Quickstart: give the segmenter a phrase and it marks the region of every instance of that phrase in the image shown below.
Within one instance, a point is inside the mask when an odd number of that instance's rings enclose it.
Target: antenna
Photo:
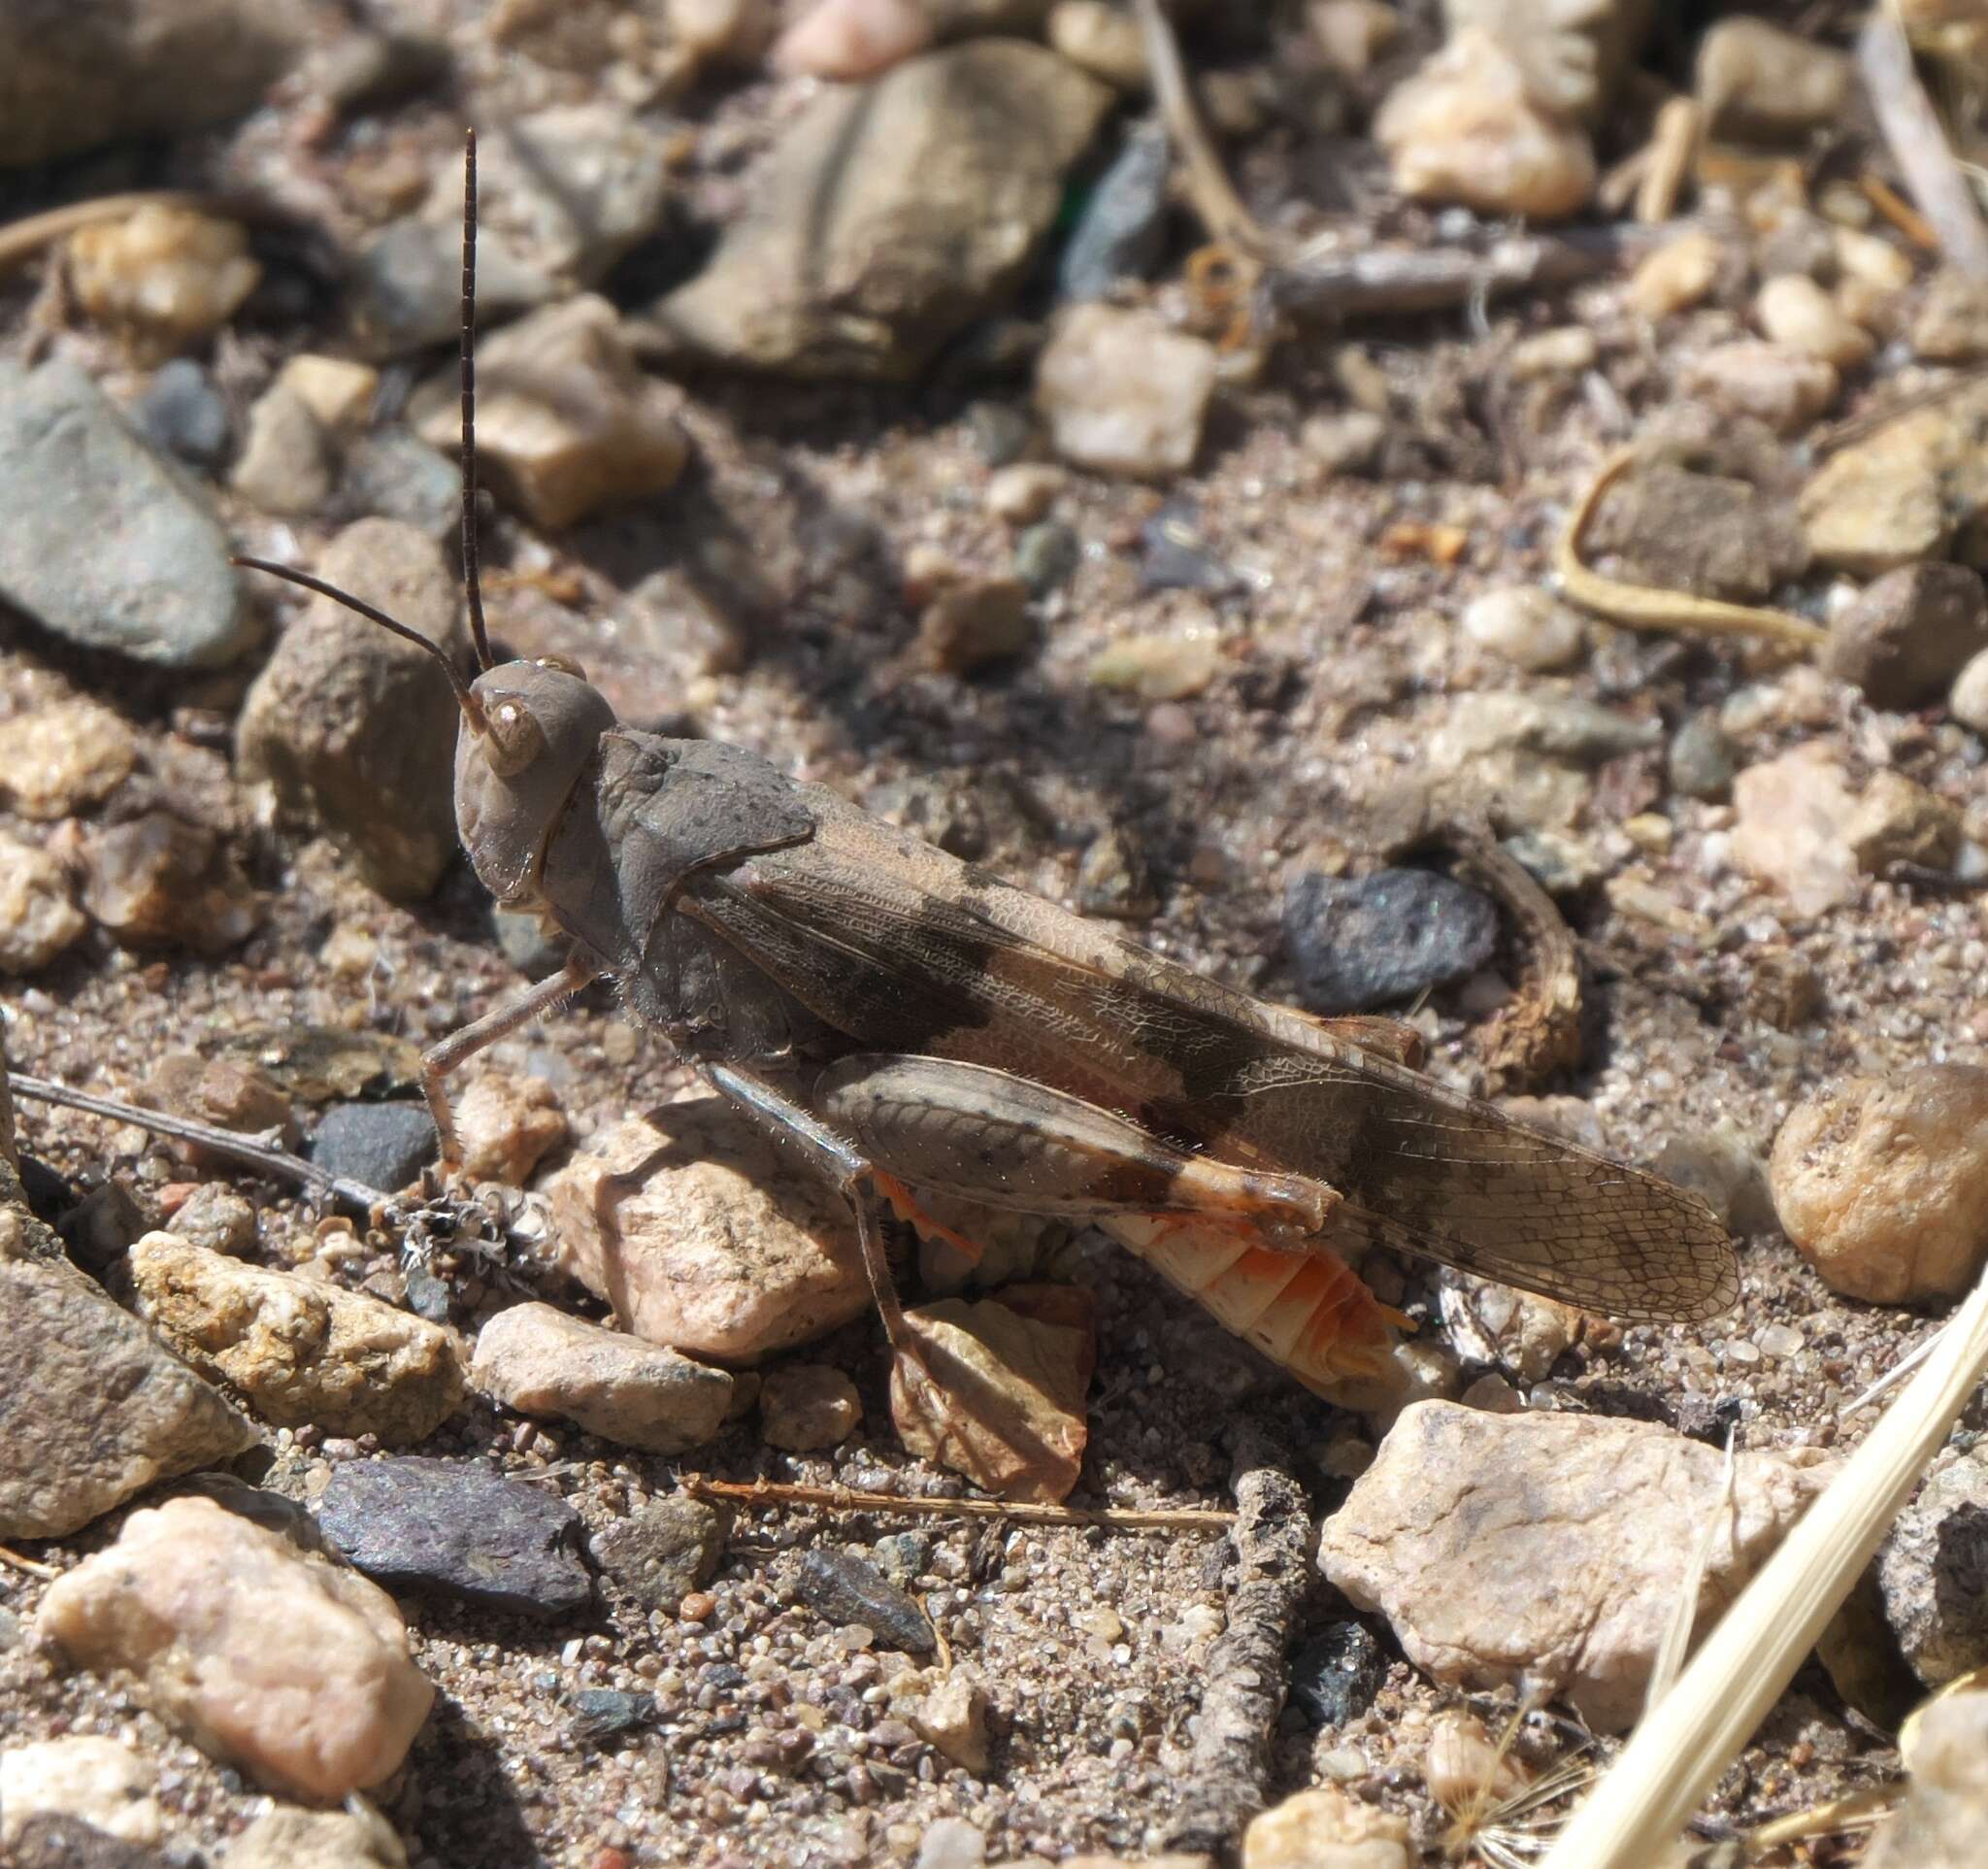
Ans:
[[[477,510],[478,480],[475,430],[475,321],[476,250],[478,215],[476,132],[473,126],[465,130],[460,346],[461,462],[463,481],[461,541],[470,626],[479,671],[486,671],[493,666],[486,631],[480,579]]]
[[[250,556],[235,554],[229,561],[239,567],[257,570],[326,597],[422,649],[441,665],[462,713],[476,730],[481,732],[486,721],[482,705],[464,681],[447,652],[425,635],[395,619],[369,603],[315,576],[287,566]]]

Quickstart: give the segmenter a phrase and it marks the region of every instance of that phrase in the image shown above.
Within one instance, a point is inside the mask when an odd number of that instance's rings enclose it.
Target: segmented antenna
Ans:
[[[367,602],[316,577],[291,567],[247,555],[232,555],[230,562],[239,567],[258,570],[328,598],[423,650],[441,665],[463,715],[480,731],[485,718],[481,703],[466,684],[448,653],[435,642]]]
[[[477,509],[477,462],[475,433],[475,301],[477,222],[478,218],[476,132],[472,126],[465,131],[460,344],[461,461],[463,484],[461,541],[470,626],[479,671],[486,671],[494,665],[487,637],[480,580]]]

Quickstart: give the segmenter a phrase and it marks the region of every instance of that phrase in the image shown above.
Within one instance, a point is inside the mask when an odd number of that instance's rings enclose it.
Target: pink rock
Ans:
[[[871,1302],[848,1207],[827,1181],[765,1140],[720,1098],[705,1098],[667,1106],[614,1128],[594,1152],[575,1158],[547,1182],[559,1263],[615,1308],[623,1328],[650,1342],[726,1360],[748,1360],[824,1334],[863,1312]]]
[[[774,71],[782,76],[808,76],[840,81],[856,81],[872,78],[927,48],[932,38],[931,20],[915,0],[820,0],[780,35],[768,57]]]
[[[398,1769],[432,1702],[434,1689],[410,1657],[406,1627],[392,1599],[375,1585],[205,1499],[184,1496],[131,1516],[117,1542],[53,1582],[43,1600],[36,1626],[76,1663],[94,1672],[129,1668],[151,1709],[208,1752],[292,1796],[330,1801],[381,1782]]]
[[[1733,784],[1737,818],[1731,843],[1732,857],[1742,868],[1778,888],[1799,916],[1816,916],[1851,900],[1858,887],[1858,863],[1847,835],[1856,808],[1842,769],[1829,746],[1811,741],[1740,773]]]

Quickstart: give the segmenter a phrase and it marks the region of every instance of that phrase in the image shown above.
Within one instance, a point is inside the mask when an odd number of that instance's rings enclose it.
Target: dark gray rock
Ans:
[[[1900,1516],[1879,1553],[1878,1575],[1886,1618],[1910,1667],[1926,1687],[1938,1688],[1963,1673],[1988,1664],[1988,1453],[1976,1449],[1935,1475]]]
[[[1384,1678],[1386,1664],[1378,1641],[1366,1626],[1356,1621],[1348,1620],[1334,1623],[1302,1644],[1293,1655],[1290,1692],[1292,1700],[1320,1725],[1337,1728],[1360,1717],[1369,1708]]]
[[[226,403],[200,364],[183,356],[163,363],[130,413],[141,432],[157,449],[208,473],[219,468],[228,452],[232,429]]]
[[[1148,591],[1177,587],[1221,595],[1239,588],[1241,582],[1234,571],[1211,552],[1201,534],[1198,510],[1190,500],[1171,499],[1142,526],[1142,587]]]
[[[591,1538],[591,1552],[606,1578],[644,1606],[673,1615],[684,1597],[711,1581],[723,1552],[727,1519],[712,1506],[680,1492],[655,1499]]]
[[[572,1695],[573,1718],[569,1729],[575,1741],[583,1746],[595,1746],[651,1721],[656,1717],[657,1705],[652,1694],[605,1688],[583,1688]]]
[[[1668,774],[1672,790],[1681,796],[1709,800],[1727,798],[1739,765],[1740,751],[1722,726],[1716,709],[1706,708],[1693,714],[1682,722],[1667,752]]]
[[[59,358],[29,372],[0,361],[0,596],[47,628],[85,648],[111,650],[170,667],[208,667],[231,661],[256,634],[219,524],[189,489],[138,437],[82,370]]]
[[[1171,155],[1164,126],[1155,121],[1139,125],[1099,179],[1083,208],[1058,263],[1058,291],[1067,302],[1104,298],[1120,280],[1146,278],[1164,251]]]
[[[872,1549],[874,1558],[888,1581],[908,1589],[929,1569],[933,1550],[931,1537],[923,1532],[908,1531],[888,1535],[878,1540]]]
[[[1965,664],[1988,645],[1988,596],[1979,574],[1966,566],[1943,562],[1922,562],[1902,567],[1875,580],[1835,620],[1821,657],[1825,672],[1856,685],[1874,706],[1905,711],[1941,699]]]
[[[458,464],[407,429],[390,428],[362,436],[347,451],[338,495],[340,508],[348,518],[375,516],[394,519],[438,540],[453,536],[461,521],[462,476]]]
[[[439,1148],[433,1122],[424,1104],[383,1102],[336,1105],[325,1112],[308,1145],[308,1158],[334,1174],[390,1193],[406,1186],[438,1157]]]
[[[390,1589],[425,1590],[548,1619],[583,1612],[592,1602],[591,1577],[578,1555],[582,1525],[564,1500],[471,1462],[417,1456],[342,1464],[334,1472],[316,1510],[323,1535],[360,1571]]]
[[[1496,948],[1499,928],[1496,907],[1488,898],[1455,881],[1422,870],[1383,870],[1352,881],[1308,872],[1293,878],[1285,893],[1282,927],[1305,1005],[1329,1014],[1363,1011],[1460,980],[1486,964]]]
[[[810,1549],[801,1561],[796,1593],[815,1613],[835,1624],[860,1624],[871,1628],[878,1644],[917,1654],[933,1652],[937,1645],[931,1625],[920,1606],[867,1558],[845,1548]]]
[[[1068,581],[1081,561],[1081,543],[1073,528],[1061,521],[1051,519],[1029,526],[1017,536],[1014,551],[1014,573],[1026,584],[1032,596],[1040,598]]]

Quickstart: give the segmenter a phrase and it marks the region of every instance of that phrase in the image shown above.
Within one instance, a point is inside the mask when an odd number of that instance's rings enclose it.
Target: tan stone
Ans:
[[[1324,1786],[1295,1794],[1252,1819],[1243,1837],[1241,1869],[1413,1869],[1407,1819],[1365,1804],[1336,1786]]]
[[[1733,782],[1737,818],[1731,844],[1732,857],[1741,868],[1777,887],[1799,915],[1816,916],[1855,898],[1858,867],[1846,836],[1857,808],[1834,751],[1821,742],[1807,742],[1783,754],[1741,771]]]
[[[1721,1510],[1725,1482],[1721,1451],[1652,1423],[1552,1413],[1495,1415],[1432,1400],[1406,1408],[1343,1505],[1325,1524],[1319,1558],[1326,1575],[1358,1608],[1384,1612],[1412,1663],[1441,1682],[1480,1688],[1518,1683],[1564,1698],[1600,1730],[1621,1731],[1640,1714],[1650,1669],[1706,1525],[1718,1526],[1699,1597],[1699,1627],[1709,1626],[1829,1478],[1833,1464],[1814,1449],[1739,1455],[1732,1510]]]
[[[1158,480],[1186,470],[1193,462],[1217,373],[1214,348],[1198,338],[1171,330],[1153,313],[1094,303],[1071,307],[1058,319],[1037,364],[1034,400],[1059,455],[1076,466],[1108,474]]]
[[[624,1327],[647,1341],[729,1360],[750,1360],[824,1334],[862,1313],[871,1303],[849,1209],[827,1181],[762,1137],[724,1101],[705,1098],[669,1105],[615,1127],[590,1153],[576,1157],[547,1182],[559,1265],[613,1306]]]
[[[464,1173],[474,1180],[494,1180],[521,1186],[544,1156],[566,1143],[569,1127],[551,1085],[544,1078],[491,1071],[477,1076],[453,1098],[451,1110],[462,1151]]]
[[[676,1453],[703,1444],[716,1434],[730,1406],[734,1384],[730,1375],[636,1337],[576,1318],[544,1303],[530,1302],[506,1309],[482,1325],[468,1377],[476,1389],[521,1413],[565,1418],[609,1441],[653,1452]]]
[[[278,1426],[315,1425],[335,1435],[375,1434],[383,1445],[402,1446],[421,1441],[457,1410],[463,1395],[463,1375],[452,1333],[372,1297],[288,1273],[249,1266],[163,1232],[152,1232],[131,1247],[128,1262],[140,1313],[201,1373],[242,1391],[260,1418]]]
[[[1852,1078],[1796,1107],[1783,1124],[1771,1153],[1770,1176],[1775,1208],[1785,1232],[1835,1290],[1878,1303],[1910,1303],[1957,1295],[1971,1286],[1988,1254],[1988,1069],[1961,1064],[1929,1064],[1887,1078]]]
[[[15,1843],[31,1818],[50,1814],[76,1818],[107,1835],[138,1845],[156,1845],[164,1835],[161,1812],[151,1791],[157,1776],[129,1747],[107,1737],[82,1734],[13,1747],[0,1754],[0,1847]]]
[[[760,1395],[762,1438],[771,1446],[787,1452],[812,1452],[836,1446],[848,1437],[861,1420],[862,1410],[855,1385],[843,1371],[826,1366],[803,1364],[783,1367],[766,1373]]]
[[[91,699],[78,696],[50,703],[10,718],[0,736],[0,797],[24,817],[39,819],[61,819],[101,802],[132,772],[138,751],[132,731],[118,715]]]
[[[138,1676],[140,1694],[158,1715],[212,1755],[290,1795],[330,1801],[382,1781],[398,1769],[432,1702],[434,1689],[410,1658],[406,1627],[391,1598],[377,1585],[203,1498],[188,1497],[130,1516],[116,1545],[86,1559],[48,1586],[35,1626],[76,1664],[98,1673],[123,1667]]]

